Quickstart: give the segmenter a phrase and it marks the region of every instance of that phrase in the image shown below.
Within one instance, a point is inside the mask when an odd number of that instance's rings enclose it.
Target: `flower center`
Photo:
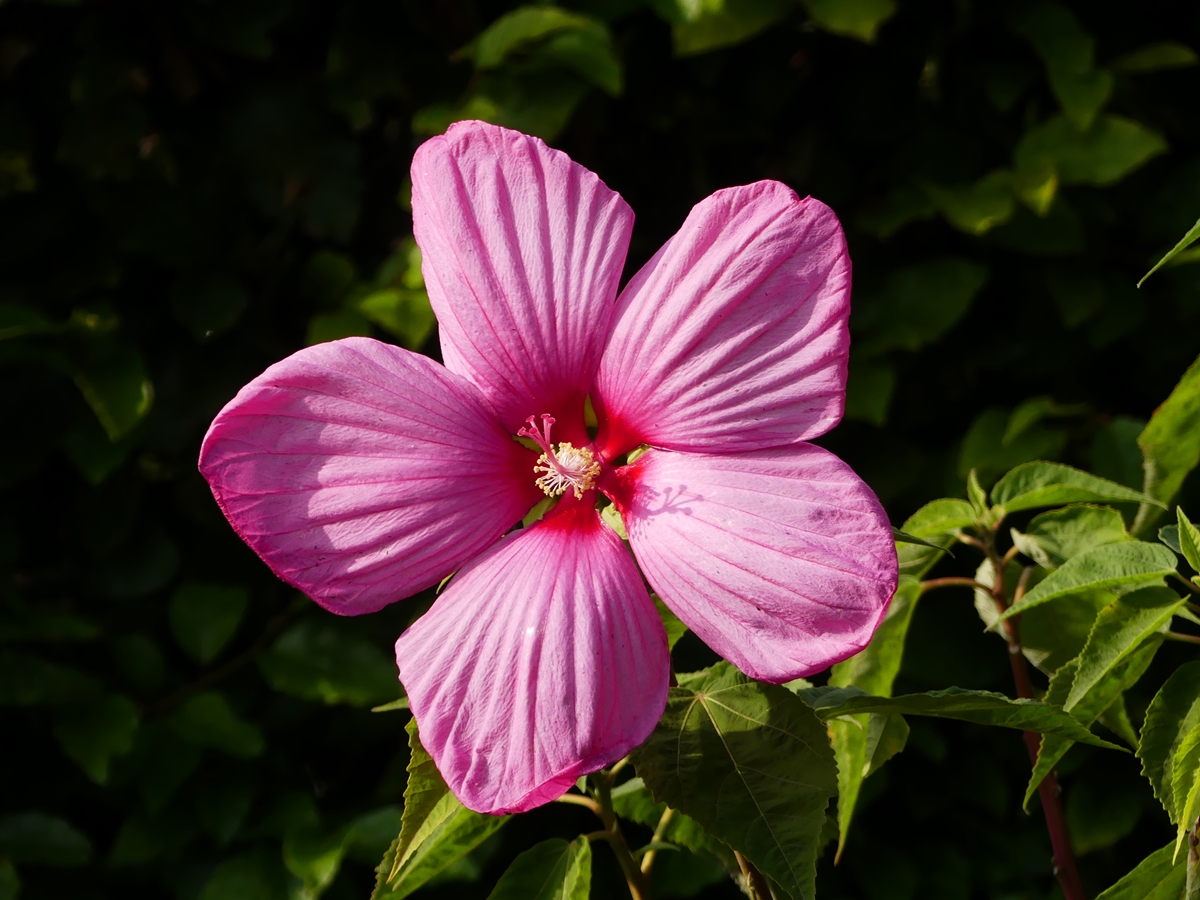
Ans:
[[[548,414],[541,414],[542,430],[538,429],[534,415],[527,418],[527,426],[520,429],[517,435],[533,440],[543,451],[534,467],[534,472],[540,474],[535,483],[550,497],[562,495],[569,489],[573,490],[576,498],[581,498],[584,492],[593,488],[602,466],[588,448],[576,448],[569,442],[562,442],[556,446],[551,443],[551,428],[556,420]]]

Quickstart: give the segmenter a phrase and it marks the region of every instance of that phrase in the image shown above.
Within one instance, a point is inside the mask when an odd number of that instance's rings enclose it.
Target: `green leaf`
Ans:
[[[611,793],[614,809],[619,816],[652,829],[656,828],[668,807],[666,803],[656,801],[641,777],[634,777],[614,788]],[[694,852],[709,852],[719,857],[727,866],[737,867],[736,860],[728,846],[705,831],[695,820],[678,810],[674,811],[662,836],[666,841],[683,846]]]
[[[423,290],[388,288],[371,292],[356,302],[355,308],[370,321],[398,339],[402,345],[411,350],[419,350],[432,331],[435,321],[427,293]]]
[[[0,816],[0,856],[5,856],[18,863],[27,863],[61,867],[74,867],[81,866],[88,862],[92,853],[92,847],[88,838],[62,818],[36,811]]]
[[[333,312],[314,315],[309,321],[305,341],[307,347],[352,336],[371,336],[370,323],[363,313],[353,308],[344,308]]]
[[[1085,72],[1073,72],[1050,66],[1049,73],[1051,87],[1065,114],[1075,128],[1084,133],[1095,123],[1096,117],[1111,97],[1115,81],[1113,74],[1105,69],[1095,69]]]
[[[99,684],[89,676],[70,668],[47,662],[35,656],[15,651],[0,652],[0,706],[27,706],[65,703],[85,697],[99,690]]]
[[[794,7],[792,0],[693,0],[651,0],[652,9],[672,25],[673,45],[677,56],[688,56],[739,43],[753,36],[788,14]]]
[[[1163,526],[1159,529],[1158,536],[1160,542],[1169,547],[1179,555],[1183,555],[1180,540],[1179,526],[1175,524]]]
[[[1015,467],[1035,460],[1052,458],[1061,454],[1066,444],[1066,430],[1037,424],[1028,428],[1006,445],[1003,440],[1012,414],[998,408],[987,408],[977,416],[962,441],[957,469],[960,475],[966,476],[973,469],[990,483],[1003,473]],[[986,504],[981,500],[981,508],[986,510]]]
[[[1037,605],[1082,591],[1115,588],[1127,588],[1138,584],[1157,581],[1176,570],[1177,559],[1170,549],[1160,544],[1137,541],[1130,541],[1099,546],[1073,557],[1053,572],[1004,613],[1003,618],[1011,617]]]
[[[1048,734],[1062,734],[1079,742],[1112,749],[1120,748],[1093,735],[1070,715],[1057,706],[1038,701],[1022,699],[1015,700],[993,692],[967,690],[955,687],[938,691],[887,698],[866,695],[854,689],[818,688],[803,691],[799,694],[824,720],[866,712],[946,718]]]
[[[317,827],[303,825],[285,830],[282,847],[282,859],[288,871],[302,882],[300,897],[304,900],[315,900],[330,886],[340,870],[341,864],[353,836],[352,827],[348,825],[327,835]]]
[[[1179,900],[1186,876],[1184,862],[1174,863],[1174,844],[1171,843],[1153,853],[1111,887],[1099,895],[1095,900]]]
[[[1178,535],[1180,552],[1194,571],[1200,572],[1200,530],[1187,517],[1183,511],[1182,507],[1177,507]]]
[[[1177,766],[1177,758],[1187,756],[1187,751],[1196,746],[1195,740],[1200,734],[1200,662],[1190,662],[1182,665],[1173,672],[1153,699],[1146,711],[1137,754],[1143,765],[1143,774],[1148,778],[1155,795],[1162,804],[1172,823],[1179,824],[1179,811],[1185,799],[1175,794],[1174,774],[1177,768],[1185,769],[1193,762],[1185,758],[1183,766]]]
[[[62,707],[56,712],[54,733],[67,756],[74,760],[95,783],[102,784],[107,783],[111,759],[130,752],[138,725],[137,709],[133,701],[123,695],[111,694],[92,702]]]
[[[862,356],[876,355],[894,349],[916,350],[941,338],[965,315],[975,297],[987,281],[988,269],[982,265],[960,258],[942,258],[906,267],[893,273],[883,294],[867,306],[857,317],[856,328],[866,332],[856,348]]]
[[[1185,602],[1170,589],[1163,587],[1148,587],[1126,594],[1100,613],[1080,657],[1076,675],[1063,707],[1072,712],[1096,687],[1102,679],[1148,638],[1162,631]],[[1104,703],[1095,713],[1097,717],[1108,704]]]
[[[1056,2],[1041,2],[1017,7],[1009,19],[1009,24],[1013,31],[1030,42],[1049,67],[1073,72],[1086,72],[1094,66],[1094,39],[1084,31],[1071,11]]]
[[[265,746],[264,738],[257,728],[238,717],[229,706],[224,696],[216,692],[208,692],[197,695],[187,701],[169,717],[171,728],[184,740],[202,747],[211,747],[236,757],[253,758],[261,755]]]
[[[1072,596],[1070,602],[1043,604],[1027,611],[1022,615],[1020,629],[1022,649],[1027,659],[1045,673],[1051,674],[1082,651],[1099,612],[1117,599],[1115,593],[1110,591],[1089,591]],[[991,617],[989,623],[999,621],[999,612],[989,598]],[[1019,567],[1014,566],[1014,586]]]
[[[669,652],[673,649],[678,640],[688,631],[687,627],[665,604],[657,595],[652,595],[655,605],[667,634]]]
[[[895,0],[802,0],[814,23],[824,30],[837,35],[853,38],[869,44],[874,42],[879,28],[894,15],[897,8]]]
[[[0,861],[0,900],[16,900],[20,892],[20,881],[15,868],[8,859]]]
[[[1045,568],[1054,569],[1070,558],[1095,547],[1132,540],[1125,530],[1123,516],[1114,508],[1089,505],[1072,505],[1037,515],[1030,523],[1027,534],[1012,531],[1013,541],[1023,553]]]
[[[939,499],[927,504],[907,519],[901,528],[904,533],[947,547],[955,541],[955,535],[963,529],[975,525],[976,515],[968,502],[957,499]],[[921,545],[905,543],[897,547],[901,573],[917,577],[923,576],[942,556],[945,551],[932,549]]]
[[[207,664],[217,657],[234,634],[247,606],[248,594],[244,587],[190,582],[182,585],[173,593],[168,605],[168,619],[174,636],[186,653],[201,664]]]
[[[467,809],[449,791],[431,758],[421,745],[414,718],[406,725],[411,751],[400,835],[392,843],[376,870],[377,878],[372,900],[398,900],[410,894],[475,848],[507,821],[507,817],[484,815]]]
[[[131,347],[119,346],[98,360],[82,364],[75,373],[75,382],[111,441],[117,441],[136,426],[149,411],[154,399],[153,385],[147,374],[141,354]]]
[[[1001,443],[1006,446],[1010,445],[1032,426],[1047,418],[1070,417],[1086,413],[1087,407],[1083,404],[1059,404],[1051,396],[1042,396],[1028,399],[1016,407],[1011,414]]]
[[[895,388],[896,374],[894,366],[888,363],[870,359],[861,359],[852,355],[850,363],[844,414],[847,419],[863,421],[881,428],[886,424],[888,408]]]
[[[484,70],[498,67],[512,54],[527,47],[532,43],[565,31],[586,29],[599,24],[588,17],[550,6],[525,6],[512,11],[500,17],[476,38],[463,52],[472,57],[477,69]]]
[[[405,710],[409,709],[409,701],[407,697],[402,697],[387,703],[372,707],[371,712],[386,712],[400,710]]]
[[[908,729],[899,716],[865,714],[831,721],[829,729],[838,769],[838,859],[843,850],[863,780],[889,757],[903,748]],[[829,682],[834,687],[855,687],[874,695],[889,697],[901,663],[907,631],[920,596],[920,583],[912,576],[903,576],[884,619],[866,648],[848,659],[833,666]],[[873,762],[877,752],[880,758],[877,765]]]
[[[488,900],[588,900],[591,883],[591,846],[585,835],[571,842],[557,838],[544,841],[521,853],[506,870],[488,896]]]
[[[534,59],[541,63],[556,64],[573,71],[582,78],[614,97],[620,96],[623,90],[623,71],[609,31],[601,22],[592,22],[589,27],[559,34],[551,38],[535,52]]]
[[[284,900],[286,888],[284,878],[286,874],[277,859],[268,859],[261,853],[244,853],[222,862],[214,869],[199,896],[199,900],[280,900]]]
[[[1155,272],[1176,258],[1200,238],[1200,220],[1198,220],[1179,242],[1158,261],[1138,282],[1138,288]]]
[[[394,699],[399,689],[394,663],[374,644],[346,633],[346,628],[337,622],[309,619],[299,623],[284,633],[259,660],[260,671],[272,688],[286,694],[328,704],[342,703],[359,707],[369,707]]]
[[[1200,59],[1190,47],[1174,41],[1165,41],[1144,46],[1123,55],[1110,63],[1110,69],[1123,74],[1140,74],[1170,69],[1186,68],[1196,65]]]
[[[1153,502],[1152,498],[1124,486],[1063,464],[1039,460],[1022,464],[1011,470],[998,481],[991,491],[992,502],[1003,506],[1008,513],[1045,506],[1054,506],[1083,502]]]
[[[1165,402],[1156,410],[1137,441],[1143,452],[1145,476],[1144,491],[1164,505],[1171,503],[1187,475],[1200,461],[1200,357],[1188,369]],[[1152,525],[1160,513],[1147,503],[1139,511],[1132,530],[1136,534],[1141,534]]]
[[[937,551],[946,551],[946,548],[934,543],[892,527],[892,535],[895,542],[899,544],[903,543],[916,544],[933,549]]]
[[[796,900],[813,897],[816,859],[828,801],[836,793],[836,768],[824,726],[807,706],[785,688],[751,681],[724,661],[703,672],[679,676],[679,686],[670,690],[666,712],[647,742],[634,752],[632,762],[655,798],[693,817],[703,828],[742,853]]]
[[[937,209],[954,228],[978,236],[1009,220],[1014,212],[1015,205],[1011,173],[999,171],[988,175],[973,184],[951,187],[928,184],[926,188]]]
[[[1069,666],[1065,665],[1054,674],[1046,699],[1063,707],[1084,725],[1090,727],[1106,709],[1142,676],[1163,641],[1161,632],[1185,602],[1166,587],[1149,587],[1121,596],[1100,613],[1081,653]],[[1061,760],[1073,742],[1062,736],[1046,736],[1042,741],[1023,803],[1027,806],[1041,782]]]
[[[1015,150],[1015,164],[1018,169],[1027,169],[1038,165],[1038,159],[1048,159],[1054,164],[1062,184],[1085,184],[1103,187],[1117,182],[1169,147],[1162,136],[1137,122],[1114,115],[1100,115],[1086,132],[1082,132],[1064,114],[1052,118],[1026,132]]]
[[[856,687],[872,695],[885,697],[890,696],[893,684],[901,665],[906,637],[920,594],[920,582],[911,576],[901,576],[898,587],[883,620],[866,648],[844,661],[832,666],[829,684],[835,687]]]

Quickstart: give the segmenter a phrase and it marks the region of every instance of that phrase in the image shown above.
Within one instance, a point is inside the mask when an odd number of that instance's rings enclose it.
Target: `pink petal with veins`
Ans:
[[[759,449],[808,440],[829,430],[839,421],[843,411],[849,336],[850,262],[840,224],[831,209],[813,198],[800,199],[782,183],[766,181],[716,192],[696,206],[676,235],[635,276],[620,295],[612,333],[603,356],[593,396],[603,426],[597,444],[610,459],[642,443],[665,448],[709,452]]]
[[[801,444],[772,450],[716,455],[651,450],[617,475],[622,485],[614,491],[635,553],[649,584],[678,617],[714,650],[755,679],[778,683],[817,672],[863,649],[883,616],[897,583],[897,559],[888,518],[871,490],[838,458],[815,445]]]
[[[277,574],[334,613],[368,613],[434,584],[499,538],[541,497],[531,478],[535,456],[508,437],[473,385],[422,356],[366,338],[352,338],[307,348],[276,364],[245,386],[214,420],[201,447],[200,468],[231,525]]]
[[[571,504],[529,529],[514,533],[460,571],[434,606],[402,635],[395,646],[400,675],[419,725],[421,739],[453,793],[469,808],[486,813],[522,812],[560,796],[581,776],[620,759],[649,735],[665,707],[670,670],[665,632],[627,548],[591,507]]]
[[[593,380],[607,334],[633,222],[632,210],[593,173],[533,137],[480,122],[462,122],[418,148],[412,166],[414,233],[423,254],[422,268],[431,302],[438,319],[444,360],[448,368],[474,381],[513,434],[530,415],[549,413],[558,418],[560,439],[583,443],[583,400]]]

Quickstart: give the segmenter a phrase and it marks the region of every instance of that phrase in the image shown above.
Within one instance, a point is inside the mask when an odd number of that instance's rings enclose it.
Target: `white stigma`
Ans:
[[[551,426],[556,422],[552,416],[544,413],[541,417],[543,425],[542,432],[538,429],[533,416],[527,419],[527,426],[519,430],[518,435],[533,440],[543,451],[534,467],[534,472],[539,475],[535,482],[548,496],[557,497],[572,489],[577,499],[582,497],[583,493],[593,488],[602,468],[591,449],[574,447],[570,442],[563,442],[555,446],[550,441]]]

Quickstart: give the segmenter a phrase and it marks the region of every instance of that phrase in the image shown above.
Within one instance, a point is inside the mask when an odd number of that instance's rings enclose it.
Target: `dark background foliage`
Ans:
[[[308,342],[367,332],[437,356],[437,344],[411,247],[406,172],[414,147],[453,118],[475,114],[542,134],[619,190],[639,215],[627,273],[648,259],[701,197],[724,186],[775,177],[832,205],[846,226],[855,267],[855,339],[847,420],[822,442],[849,460],[877,490],[897,523],[929,498],[959,494],[972,466],[987,481],[1028,458],[1058,458],[1135,487],[1142,483],[1136,433],[1200,349],[1200,266],[1168,267],[1139,291],[1134,282],[1200,216],[1200,68],[1182,45],[1200,46],[1200,14],[1192,2],[1078,3],[1051,9],[977,0],[848,2],[872,27],[839,25],[830,2],[580,0],[563,6],[591,18],[487,52],[475,39],[513,6],[480,0],[98,0],[83,2],[12,0],[0,7],[0,403],[5,429],[0,445],[0,753],[0,897],[176,897],[184,899],[369,896],[375,864],[397,828],[407,754],[403,712],[369,712],[397,695],[389,645],[431,598],[415,598],[363,619],[334,619],[276,580],[224,523],[194,465],[209,420],[248,378]],[[817,882],[823,898],[1037,898],[1057,895],[1043,823],[1019,809],[1029,764],[1018,734],[914,720],[908,750],[867,783],[843,862],[822,861]],[[1170,837],[1167,820],[1128,759],[1078,746],[1060,768],[1069,820],[1089,892],[1100,891]],[[922,600],[907,648],[901,690],[957,685],[1012,692],[1003,644],[983,632],[966,596],[944,594]],[[554,804],[510,824],[426,891],[431,896],[484,897],[513,854],[547,836],[591,830],[586,811]],[[655,879],[662,895],[735,896],[735,887],[697,861],[665,853]],[[625,891],[608,851],[598,846],[595,897]],[[704,666],[712,657],[690,636],[676,650],[676,668]],[[1176,644],[1158,656],[1163,673],[1184,657]],[[1135,722],[1151,693],[1130,695]]]

